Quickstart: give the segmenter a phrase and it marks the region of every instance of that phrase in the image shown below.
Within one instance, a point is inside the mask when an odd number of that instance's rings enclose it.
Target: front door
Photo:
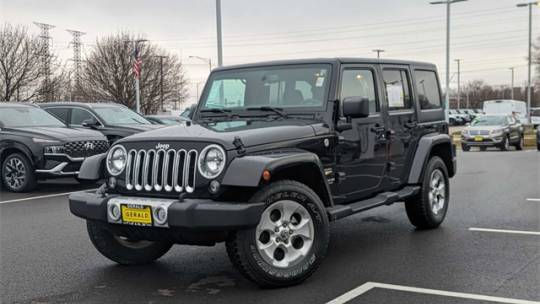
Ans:
[[[408,170],[407,164],[410,164],[416,144],[417,119],[414,108],[414,101],[411,84],[411,79],[408,66],[394,65],[382,65],[382,80],[388,128],[387,132],[388,142],[388,149],[387,172],[384,185],[385,190],[392,190],[400,187],[406,182]]]
[[[339,191],[342,196],[335,201],[353,202],[372,195],[381,190],[386,167],[386,151],[385,126],[379,102],[381,93],[377,87],[376,66],[368,65],[344,65],[341,70],[340,101],[347,97],[363,97],[369,99],[370,105],[370,117],[352,119],[352,129],[339,133],[339,142],[336,154],[336,167]],[[345,119],[341,114],[340,121],[345,123]]]

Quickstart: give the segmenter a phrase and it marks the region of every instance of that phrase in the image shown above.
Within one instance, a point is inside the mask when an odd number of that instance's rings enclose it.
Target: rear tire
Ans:
[[[2,166],[0,171],[1,175],[1,181],[10,192],[27,192],[33,190],[37,185],[37,180],[34,168],[26,156],[21,153],[12,153],[6,157],[2,163]]]
[[[101,223],[93,221],[87,221],[87,229],[91,241],[97,250],[105,257],[121,265],[138,265],[151,263],[161,257],[168,252],[172,245],[172,243],[148,241],[139,241],[131,240],[118,236],[114,235],[108,230]]]
[[[443,221],[447,212],[449,200],[449,181],[447,169],[443,160],[439,156],[434,156],[429,161],[425,168],[422,180],[421,189],[419,193],[413,197],[406,200],[405,204],[407,215],[411,223],[419,229],[430,229],[437,228]]]
[[[466,152],[470,151],[470,146],[467,145],[462,143],[461,148],[462,146],[462,150]]]
[[[301,283],[311,275],[316,270],[326,254],[329,241],[329,221],[323,203],[313,190],[301,183],[294,181],[284,180],[273,183],[262,189],[253,196],[251,202],[265,202],[267,206],[257,227],[250,229],[238,231],[232,234],[226,243],[227,253],[232,263],[243,276],[264,288],[272,288],[289,286]]]

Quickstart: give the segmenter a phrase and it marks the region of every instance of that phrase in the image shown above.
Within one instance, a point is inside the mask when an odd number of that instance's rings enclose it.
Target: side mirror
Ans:
[[[348,118],[359,118],[368,117],[370,113],[369,108],[369,99],[362,97],[355,96],[353,97],[347,97],[343,99],[342,103],[343,111],[343,115]]]
[[[87,119],[83,121],[81,125],[84,127],[89,128],[95,129],[96,128],[100,125],[99,122],[92,119]]]

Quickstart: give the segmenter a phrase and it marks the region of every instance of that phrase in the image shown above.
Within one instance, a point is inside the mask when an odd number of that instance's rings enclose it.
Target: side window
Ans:
[[[388,104],[389,110],[397,110],[408,109],[412,107],[412,102],[410,92],[410,88],[409,79],[405,70],[397,69],[384,69],[383,72],[384,84],[386,96]]]
[[[91,113],[86,110],[78,108],[73,108],[72,110],[71,119],[71,123],[69,124],[76,125],[82,125],[83,121],[88,120],[93,120],[91,121],[96,122],[95,118]]]
[[[62,122],[67,123],[68,111],[70,110],[67,108],[49,108],[45,110],[57,118],[61,120]]]
[[[340,101],[347,97],[361,97],[369,99],[369,103],[370,113],[375,113],[379,111],[379,106],[377,102],[375,89],[374,76],[372,71],[367,69],[347,69],[343,71],[341,88]]]
[[[418,94],[418,99],[420,106],[421,110],[432,109],[436,109],[441,108],[441,98],[438,85],[437,78],[435,72],[431,71],[415,70],[415,76],[416,86]]]

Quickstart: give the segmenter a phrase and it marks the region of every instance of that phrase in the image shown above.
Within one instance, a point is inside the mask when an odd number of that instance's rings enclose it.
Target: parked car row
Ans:
[[[15,192],[24,192],[32,190],[36,185],[38,180],[66,177],[73,177],[82,182],[77,176],[82,163],[87,157],[106,152],[111,144],[121,138],[141,132],[164,127],[169,121],[177,118],[160,117],[161,125],[154,124],[144,117],[120,104],[106,103],[54,102],[41,104],[15,103],[0,103],[0,168],[2,188]],[[185,122],[189,118],[181,118]]]
[[[482,110],[478,109],[453,109],[449,110],[449,121],[450,125],[456,126],[459,125],[464,125],[471,122],[477,115],[484,114]]]

